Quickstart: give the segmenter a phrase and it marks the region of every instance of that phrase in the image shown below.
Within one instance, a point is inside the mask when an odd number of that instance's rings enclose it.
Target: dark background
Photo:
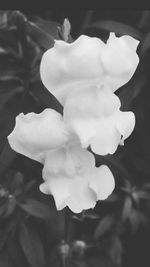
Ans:
[[[127,266],[146,267],[150,266],[150,14],[150,10],[102,10],[72,11],[50,10],[38,12],[28,12],[4,10],[0,12],[0,46],[5,52],[0,51],[0,267],[22,267],[75,266]],[[138,68],[130,81],[116,92],[122,103],[122,110],[132,110],[136,117],[136,126],[133,133],[125,142],[125,147],[119,147],[115,155],[102,157],[95,154],[97,165],[104,164],[108,165],[114,174],[116,182],[115,192],[105,201],[98,203],[93,211],[86,211],[79,215],[74,215],[66,209],[60,212],[56,211],[53,198],[42,194],[39,190],[39,186],[42,181],[41,172],[43,168],[40,164],[12,151],[7,141],[7,137],[15,125],[15,117],[21,112],[27,113],[32,111],[39,113],[47,107],[53,108],[62,113],[62,108],[55,98],[45,89],[40,80],[39,67],[42,55],[53,43],[52,38],[63,39],[62,31],[58,30],[58,26],[62,29],[63,20],[67,17],[71,24],[71,38],[76,39],[79,35],[84,34],[91,36],[96,36],[106,41],[110,32],[115,32],[118,37],[127,34],[141,41],[137,49],[140,60]],[[68,225],[67,230],[64,223]]]

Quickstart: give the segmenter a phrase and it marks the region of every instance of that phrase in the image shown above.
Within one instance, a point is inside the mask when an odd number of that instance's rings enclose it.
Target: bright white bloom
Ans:
[[[75,139],[74,135],[69,133],[66,128],[61,115],[52,109],[46,109],[40,114],[30,113],[26,115],[21,114],[16,117],[16,126],[8,138],[9,143],[15,151],[35,160],[40,162],[44,165],[43,172],[43,178],[45,181],[40,187],[41,191],[47,194],[52,194],[55,200],[56,206],[58,210],[62,209],[67,205],[73,212],[78,213],[85,209],[93,208],[98,200],[102,200],[107,198],[111,194],[114,189],[115,184],[113,175],[107,166],[101,166],[98,168],[95,167],[95,160],[93,154],[81,147],[78,139]]]
[[[68,43],[56,39],[54,47],[46,51],[43,56],[41,62],[40,70],[42,82],[49,91],[64,105],[66,99],[71,91],[78,90],[83,86],[84,88],[91,84],[92,86],[101,83],[107,84],[113,92],[123,85],[128,82],[134,73],[138,64],[139,59],[136,53],[136,49],[139,42],[133,38],[129,36],[116,37],[114,33],[110,33],[110,36],[106,44],[98,38],[82,35],[72,43]]]
[[[79,146],[70,146],[54,151],[50,151],[46,154],[43,171],[43,177],[45,181],[44,183],[40,185],[40,189],[43,193],[48,194],[52,194],[54,197],[57,209],[60,210],[67,206],[75,213],[79,213],[85,209],[94,208],[98,200],[104,200],[111,194],[115,187],[115,183],[113,175],[107,166],[103,165],[98,168],[95,167],[95,163],[94,156],[88,151],[83,149]]]
[[[95,165],[94,155],[85,149],[90,145],[94,152],[101,155],[112,154],[116,151],[117,147],[130,135],[134,128],[135,124],[135,118],[133,112],[121,112],[120,109],[121,104],[119,99],[113,92],[129,81],[135,71],[139,61],[136,51],[138,41],[129,36],[116,37],[112,32],[106,44],[99,39],[82,35],[74,42],[70,44],[63,41],[55,41],[54,47],[45,52],[42,58],[40,69],[42,81],[46,87],[64,106],[64,112],[63,116],[54,110],[50,109],[46,109],[40,114],[30,113],[26,115],[23,114],[17,115],[15,128],[8,137],[9,143],[14,150],[32,159],[40,162],[44,165],[43,172],[44,183],[40,186],[40,190],[45,193],[53,195],[58,210],[62,209],[67,205],[73,212],[78,213],[85,209],[93,208],[98,200],[106,199],[112,192],[115,184],[113,175],[107,166],[103,165],[98,168]]]
[[[80,140],[82,147],[85,148],[90,145],[93,152],[100,155],[113,154],[116,150],[119,144],[122,145],[124,144],[124,140],[129,137],[133,130],[135,125],[135,117],[133,112],[121,112],[120,109],[121,104],[119,98],[103,85],[99,86],[88,86],[79,91],[78,94],[76,92],[70,93],[66,100],[64,108],[64,120],[69,130],[76,134]]]
[[[38,161],[42,163],[45,152],[51,149],[55,149],[60,147],[64,145],[68,140],[68,133],[63,122],[61,114],[52,109],[45,109],[42,113],[38,114],[33,113],[29,113],[25,115],[23,113],[19,114],[16,118],[16,124],[14,129],[8,137],[8,141],[11,146],[15,151],[24,155],[34,160]]]

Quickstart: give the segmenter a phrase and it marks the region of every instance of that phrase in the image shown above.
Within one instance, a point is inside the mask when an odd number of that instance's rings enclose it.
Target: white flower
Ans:
[[[75,213],[79,213],[85,209],[94,208],[98,200],[104,200],[111,194],[115,187],[115,183],[113,175],[107,166],[103,165],[96,169],[95,165],[94,156],[89,152],[76,145],[77,146],[69,146],[58,150],[52,151],[47,152],[45,159],[43,171],[43,177],[45,181],[44,183],[40,185],[40,189],[43,193],[48,194],[52,194],[55,200],[56,206],[58,210],[60,210],[67,206]]]
[[[21,114],[17,116],[15,128],[8,137],[9,144],[15,151],[35,160],[40,162],[44,165],[43,174],[44,183],[40,185],[40,190],[44,193],[53,195],[58,210],[62,209],[67,205],[73,212],[78,213],[85,209],[93,208],[98,200],[102,200],[108,197],[114,189],[115,184],[113,175],[107,166],[101,166],[98,168],[95,167],[95,160],[93,154],[81,147],[78,139],[76,139],[74,135],[69,133],[66,128],[61,115],[52,109],[46,109],[40,114],[30,113],[26,115]]]
[[[131,134],[134,128],[135,124],[135,117],[133,112],[124,112],[120,111],[121,104],[119,98],[103,85],[99,86],[87,86],[78,92],[78,94],[75,92],[70,93],[66,100],[64,108],[64,121],[70,131],[77,135],[80,140],[82,147],[87,148],[90,144],[92,151],[99,155],[114,154],[119,144],[122,145],[124,144],[124,140]]]
[[[51,149],[55,149],[60,147],[64,145],[68,140],[68,133],[63,122],[61,114],[52,109],[45,109],[42,113],[38,114],[33,113],[29,113],[25,115],[23,113],[19,114],[16,118],[16,124],[14,129],[8,137],[8,141],[11,146],[15,151],[24,155],[34,160],[38,161],[42,163],[45,152]]]
[[[42,58],[40,68],[41,78],[43,83],[48,90],[64,105],[67,97],[72,92],[78,90],[83,86],[84,88],[89,85],[96,85],[103,82],[106,85],[110,87],[113,92],[123,85],[128,82],[134,73],[138,64],[139,59],[136,53],[136,49],[139,42],[133,38],[129,36],[116,37],[114,33],[111,33],[109,38],[106,44],[98,38],[82,35],[72,43],[67,43],[60,40],[56,40],[53,48],[50,49],[45,52]]]
[[[78,213],[85,209],[93,208],[98,200],[106,199],[110,195],[114,189],[115,184],[113,175],[107,166],[103,165],[98,168],[95,166],[95,162],[93,154],[85,149],[90,145],[92,150],[99,155],[114,154],[119,144],[123,144],[124,140],[130,135],[134,128],[135,124],[135,115],[131,112],[121,112],[120,109],[121,104],[119,99],[113,92],[130,80],[137,66],[139,60],[136,51],[138,41],[129,36],[125,36],[117,38],[112,32],[106,44],[99,39],[82,35],[74,42],[70,44],[63,41],[55,41],[54,47],[45,52],[42,58],[40,69],[42,81],[46,87],[64,106],[64,112],[63,116],[54,110],[50,109],[46,109],[40,114],[30,113],[26,115],[23,114],[17,115],[15,128],[8,137],[9,144],[15,151],[24,155],[43,164],[43,175],[44,183],[40,185],[40,190],[44,193],[53,195],[58,210],[62,209],[67,205],[73,212]]]

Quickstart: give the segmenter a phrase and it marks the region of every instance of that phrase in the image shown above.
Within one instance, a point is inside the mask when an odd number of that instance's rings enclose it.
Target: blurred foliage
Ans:
[[[131,10],[124,11],[120,10],[107,10],[71,12],[57,11],[43,11],[35,14],[28,12],[24,14],[19,11],[0,11],[0,267],[46,267],[50,266],[91,267],[103,266],[107,267],[120,266],[150,266],[149,248],[150,243],[149,236],[150,232],[150,126],[149,120],[150,110],[150,10],[141,11]],[[48,48],[53,47],[55,38],[71,42],[81,34],[86,34],[90,36],[96,36],[106,41],[110,31],[114,31],[118,37],[127,33],[140,41],[137,51],[140,58],[140,63],[134,75],[130,81],[116,92],[122,103],[122,110],[133,110],[136,117],[136,126],[132,135],[125,143],[125,147],[119,147],[115,155],[102,157],[96,155],[97,167],[101,164],[107,164],[114,174],[116,181],[116,187],[114,193],[105,201],[98,202],[94,210],[85,211],[78,215],[73,214],[66,209],[57,213],[53,198],[42,194],[39,190],[39,186],[42,181],[42,165],[14,152],[10,147],[7,141],[7,137],[14,127],[16,116],[20,113],[34,112],[39,113],[47,107],[52,108],[62,113],[62,107],[55,97],[49,93],[41,83],[39,71],[39,66],[42,55]],[[71,24],[71,36],[70,27],[69,20]]]

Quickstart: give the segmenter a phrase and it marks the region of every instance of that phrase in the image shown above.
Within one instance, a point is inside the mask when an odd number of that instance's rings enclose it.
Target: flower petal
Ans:
[[[86,84],[93,83],[100,79],[103,74],[103,68],[101,62],[101,57],[102,49],[105,44],[98,38],[81,35],[77,40],[72,43],[68,43],[59,40],[55,41],[54,47],[48,50],[44,53],[41,61],[40,70],[41,78],[43,83],[48,90],[63,104],[64,104],[66,98],[70,92],[77,89],[80,84]]]
[[[110,87],[113,92],[129,81],[135,71],[139,61],[138,55],[136,53],[136,49],[139,42],[133,38],[129,36],[116,37],[114,33],[111,33],[109,38],[106,44],[98,38],[81,35],[77,40],[72,43],[68,43],[56,39],[54,47],[46,51],[43,55],[40,67],[40,72],[42,81],[46,88],[64,105],[67,97],[73,91],[80,90],[78,89],[90,85],[96,85],[102,82]]]
[[[107,116],[111,115],[114,111],[120,108],[121,104],[119,98],[113,93],[111,91],[107,86],[102,83],[98,83],[100,84],[96,86],[94,85],[89,85],[85,87],[79,88],[79,90],[74,92],[70,93],[66,100],[64,108],[64,121],[67,122],[70,120],[80,118],[88,118]]]
[[[123,137],[123,139],[125,139],[129,137],[133,130],[135,126],[135,117],[134,113],[130,111],[126,112],[121,112],[120,110],[117,114],[116,122],[117,122],[116,126],[118,130],[121,134]]]
[[[109,153],[113,154],[116,150],[120,142],[121,134],[115,126],[114,114],[118,113],[120,106],[120,102],[119,98],[106,87],[102,85],[100,88],[96,87],[91,88],[83,90],[83,88],[77,95],[75,91],[69,95],[66,101],[64,109],[64,120],[69,130],[73,132],[77,135],[80,140],[82,147],[85,148],[91,145],[92,150],[96,153],[101,155],[105,155]]]
[[[24,155],[30,158],[38,161],[43,162],[43,159],[45,151],[57,148],[65,144],[68,139],[68,134],[65,128],[62,118],[61,114],[60,114],[54,110],[50,109],[45,109],[41,114],[30,113],[26,114],[28,115],[20,114],[16,117],[16,124],[14,129],[10,135],[8,136],[8,140],[10,145],[15,151]]]
[[[56,206],[58,210],[62,209],[63,207],[68,206],[72,211],[77,213],[82,211],[83,209],[87,209],[95,206],[96,200],[95,194],[89,189],[88,182],[88,176],[90,175],[91,171],[94,167],[95,161],[94,156],[89,151],[85,150],[78,146],[74,146],[72,147],[67,147],[52,151],[47,152],[44,163],[43,174],[43,178],[46,182],[39,186],[41,191],[47,194],[52,194],[55,200]]]
[[[65,147],[55,150],[48,151],[45,155],[44,165],[43,172],[43,179],[45,180],[52,175],[53,176],[61,174],[61,175],[69,177],[74,177],[74,175],[84,173],[87,169],[88,168],[89,169],[95,166],[95,159],[92,153],[84,149],[82,149],[79,145],[75,146],[66,145]]]
[[[113,191],[115,187],[115,182],[114,177],[112,173],[109,168],[105,165],[101,165],[99,168],[95,168],[95,172],[93,176],[91,177],[89,185],[91,189],[95,192],[97,196],[97,200],[103,200],[107,198]]]
[[[106,73],[106,81],[111,86],[113,91],[117,90],[118,88],[122,86],[130,80],[136,69],[139,62],[139,59],[137,54],[136,53],[136,49],[139,42],[130,36],[125,35],[125,36],[120,37],[116,37],[114,33],[110,33],[110,37],[107,41],[107,43],[103,49],[102,58],[103,65]]]
[[[120,132],[116,129],[113,117],[112,115],[110,118],[106,118],[100,119],[95,127],[95,136],[92,137],[90,141],[91,148],[94,153],[101,155],[114,154],[117,149],[118,145],[120,144],[121,136]]]

